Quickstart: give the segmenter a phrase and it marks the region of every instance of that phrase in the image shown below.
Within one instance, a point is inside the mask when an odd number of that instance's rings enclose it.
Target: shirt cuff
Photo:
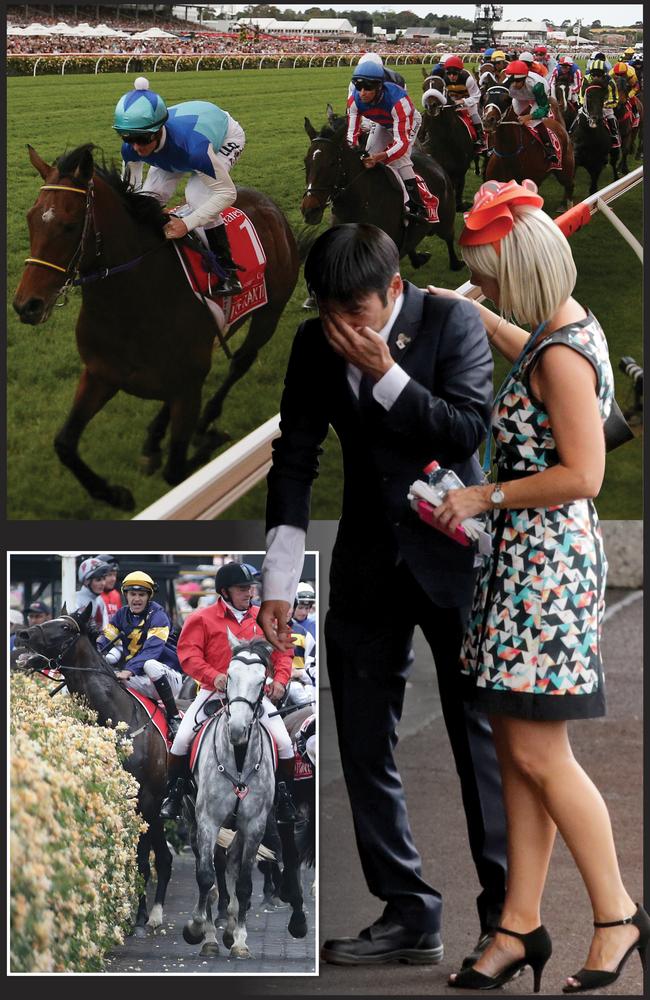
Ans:
[[[267,551],[262,568],[262,600],[281,600],[293,605],[303,565],[306,533],[303,529],[290,525],[278,525],[268,532],[266,538]]]
[[[372,390],[373,397],[379,404],[387,410],[391,408],[403,390],[410,380],[410,378],[402,368],[395,362],[388,371],[377,381]]]

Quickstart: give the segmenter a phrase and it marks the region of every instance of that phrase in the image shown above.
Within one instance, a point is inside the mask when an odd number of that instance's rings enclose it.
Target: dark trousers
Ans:
[[[471,851],[482,890],[476,902],[482,929],[497,925],[505,893],[506,871],[506,831],[499,770],[490,728],[486,717],[470,708],[462,699],[459,653],[469,609],[437,607],[418,585],[402,561],[386,581],[384,606],[360,611],[358,605],[351,611],[340,609],[334,594],[325,622],[326,653],[343,770],[349,794],[358,849],[369,891],[386,902],[384,917],[421,932],[440,930],[442,898],[422,877],[420,856],[413,842],[401,779],[393,756],[409,668],[407,662],[414,626],[419,624],[434,656],[443,714],[460,780]]]

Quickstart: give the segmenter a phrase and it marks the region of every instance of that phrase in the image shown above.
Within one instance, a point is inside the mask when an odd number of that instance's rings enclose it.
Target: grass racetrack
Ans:
[[[8,78],[7,150],[8,174],[8,518],[13,519],[113,519],[131,516],[92,500],[55,456],[52,438],[67,414],[81,367],[74,336],[79,290],[40,327],[21,325],[10,306],[29,248],[25,213],[37,197],[39,180],[27,157],[28,141],[48,161],[84,142],[93,141],[111,159],[119,160],[119,142],[111,128],[113,106],[138,73]],[[170,105],[189,99],[211,100],[230,112],[246,130],[247,146],[232,175],[237,184],[254,186],[276,199],[297,233],[303,226],[299,208],[304,185],[303,157],[309,144],[302,125],[306,114],[317,127],[324,122],[327,101],[343,113],[350,71],[346,67],[321,69],[164,73],[150,74],[151,85]],[[617,397],[624,410],[631,400],[630,382],[616,369],[621,355],[631,355],[642,365],[642,266],[630,248],[603,217],[599,216],[571,239],[579,274],[576,297],[599,318],[607,336],[617,383]],[[160,472],[147,479],[139,472],[138,459],[146,428],[160,404],[119,393],[92,421],[81,439],[81,454],[95,471],[133,491],[139,511],[169,489]],[[300,307],[306,293],[302,277],[273,337],[248,374],[229,395],[219,425],[235,442],[278,411],[286,363],[295,328],[307,316]],[[641,518],[642,443],[639,438],[609,455],[605,482],[597,505],[601,519]],[[313,518],[335,518],[339,515],[340,467],[336,440],[331,433],[314,491]],[[467,272],[452,273],[447,266],[447,251],[442,241],[433,237],[421,245],[432,253],[430,261],[416,273],[406,260],[401,273],[422,287],[428,282],[454,288],[466,280]],[[642,185],[615,201],[613,209],[638,239],[642,240]],[[263,518],[265,487],[262,483],[227,511],[224,518]],[[218,350],[204,390],[204,399],[215,391],[225,372],[226,359]],[[419,108],[422,76],[420,66],[399,67]],[[562,188],[550,177],[541,188],[551,215],[559,208]],[[579,169],[576,181],[576,201],[588,194],[588,174]],[[464,196],[470,200],[480,180],[469,172]],[[309,383],[320,373],[305,371],[305,405],[309,406]],[[610,167],[601,174],[600,188],[612,182]],[[240,331],[230,344],[234,349],[245,335]],[[505,363],[497,363],[497,381],[505,372]],[[457,216],[457,235],[463,221]]]

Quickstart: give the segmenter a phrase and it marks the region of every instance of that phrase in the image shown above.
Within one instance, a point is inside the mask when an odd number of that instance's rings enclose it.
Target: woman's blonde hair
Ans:
[[[502,315],[521,324],[527,323],[534,326],[550,318],[571,295],[575,286],[577,274],[569,243],[560,229],[547,214],[538,208],[527,205],[518,205],[511,208],[515,221],[512,230],[500,242],[500,256],[491,244],[462,247],[462,257],[475,274],[496,280],[500,291],[499,311]]]

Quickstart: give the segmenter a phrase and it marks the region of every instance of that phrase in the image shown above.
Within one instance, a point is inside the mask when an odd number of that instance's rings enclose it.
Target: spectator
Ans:
[[[52,619],[51,611],[47,604],[41,601],[33,601],[25,611],[27,618],[27,623],[29,627],[42,624]]]
[[[95,557],[107,565],[109,569],[104,581],[104,590],[102,594],[102,598],[106,604],[109,620],[113,617],[122,606],[122,599],[119,591],[115,586],[119,569],[119,563],[113,555],[107,554],[100,554]]]

